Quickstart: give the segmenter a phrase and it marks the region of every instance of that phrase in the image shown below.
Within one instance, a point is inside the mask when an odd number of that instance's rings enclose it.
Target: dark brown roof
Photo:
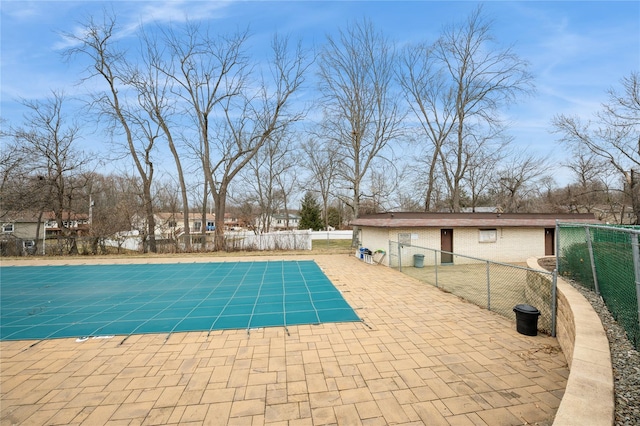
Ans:
[[[394,228],[429,227],[441,228],[452,227],[554,227],[557,221],[575,223],[598,223],[593,214],[566,214],[500,213],[426,213],[404,212],[393,212],[380,214],[366,215],[352,221],[352,225],[370,227]]]
[[[19,211],[15,212],[11,211],[6,213],[0,220],[4,222],[31,223],[37,223],[40,215],[40,213],[36,211]],[[62,214],[62,219],[65,220],[69,219],[74,220],[88,220],[89,216],[85,213],[79,213],[64,211]],[[42,213],[42,221],[50,221],[55,220],[55,213],[52,211],[47,211]]]
[[[1,221],[7,223],[37,223],[39,214],[40,213],[28,211],[21,211],[17,212],[13,211],[3,212]]]

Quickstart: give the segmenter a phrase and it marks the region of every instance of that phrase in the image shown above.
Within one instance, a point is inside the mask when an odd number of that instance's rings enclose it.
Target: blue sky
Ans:
[[[132,29],[129,36],[132,43],[135,28],[142,24],[179,22],[187,18],[208,20],[216,30],[224,33],[248,26],[253,35],[251,41],[257,56],[266,51],[265,47],[275,31],[302,39],[307,46],[321,46],[327,34],[335,34],[337,29],[364,17],[368,18],[391,39],[400,44],[435,40],[443,25],[464,20],[479,3],[458,1],[245,1],[129,1],[99,2],[2,0],[1,7],[0,115],[12,123],[18,123],[24,111],[18,102],[18,98],[35,99],[46,97],[53,88],[71,95],[83,90],[76,86],[83,68],[78,64],[64,62],[60,53],[69,44],[60,33],[77,31],[79,23],[89,16],[99,17],[105,8],[115,12],[120,22]],[[519,147],[537,152],[552,152],[555,158],[562,159],[566,150],[557,145],[558,136],[551,133],[550,121],[555,114],[578,115],[588,120],[606,99],[606,90],[617,85],[621,78],[640,68],[640,1],[522,1],[518,2],[490,1],[483,3],[485,15],[493,20],[496,39],[503,45],[511,45],[522,58],[530,62],[537,93],[504,113],[511,123],[511,133]],[[90,145],[103,137],[89,134],[84,136],[84,142]],[[566,172],[557,170],[560,182]]]

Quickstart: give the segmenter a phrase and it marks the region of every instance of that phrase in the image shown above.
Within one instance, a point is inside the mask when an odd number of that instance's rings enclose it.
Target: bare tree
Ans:
[[[239,203],[237,207],[233,208],[234,214],[238,221],[240,226],[245,227],[257,233],[257,230],[255,225],[258,219],[258,214],[257,210],[254,205],[249,200],[245,199]]]
[[[564,165],[571,170],[574,178],[574,182],[566,187],[566,196],[564,201],[568,203],[570,210],[577,212],[583,209],[590,213],[600,203],[608,198],[606,193],[608,192],[606,183],[607,177],[611,175],[610,167],[602,158],[595,155],[583,145],[573,147],[571,158]]]
[[[490,22],[484,20],[480,6],[462,24],[447,26],[438,40],[431,45],[423,44],[408,48],[405,52],[400,80],[413,110],[430,145],[424,152],[429,161],[425,210],[431,210],[432,196],[436,183],[438,162],[449,192],[451,210],[460,211],[464,180],[467,175],[474,156],[499,151],[509,139],[504,139],[504,125],[496,111],[517,100],[518,95],[530,93],[532,78],[527,69],[529,65],[508,48],[501,48],[495,45]]]
[[[115,241],[121,243],[125,240],[123,235],[132,230],[134,218],[138,213],[139,184],[134,177],[114,174],[105,176],[100,174],[90,173],[87,177],[87,192],[91,194],[92,207],[90,221],[91,252],[95,255],[99,252],[106,253],[110,250],[107,241]],[[117,248],[120,253],[121,244]]]
[[[69,254],[77,254],[77,230],[69,225],[70,214],[72,214],[75,191],[86,183],[80,176],[90,161],[90,156],[78,148],[79,126],[64,113],[65,95],[59,92],[52,92],[51,96],[42,101],[33,101],[23,100],[23,104],[30,110],[25,117],[24,126],[16,129],[12,132],[16,141],[27,158],[32,177],[37,179],[38,185],[36,189],[40,202],[35,204],[40,208],[40,218],[44,209],[52,209],[58,227],[61,231],[64,238],[68,240]]]
[[[536,157],[535,155],[526,153],[518,153],[509,156],[507,160],[501,164],[500,168],[496,172],[493,184],[495,200],[500,212],[501,211],[509,213],[532,211],[532,207],[528,203],[536,198],[541,181],[547,176],[546,174],[550,167],[547,157]]]
[[[370,21],[365,20],[351,25],[345,30],[341,30],[337,38],[329,36],[319,59],[319,74],[324,114],[322,123],[323,133],[336,148],[340,166],[338,172],[347,185],[352,194],[352,207],[354,216],[358,218],[363,181],[369,172],[373,163],[391,143],[400,137],[403,116],[400,109],[398,97],[394,91],[394,85],[397,62],[394,45],[380,32],[376,30]]]
[[[243,175],[244,185],[261,212],[259,218],[260,224],[258,228],[263,232],[270,232],[273,215],[284,208],[286,210],[285,195],[283,189],[284,180],[282,175],[294,167],[292,152],[292,141],[282,133],[278,133],[268,140],[260,151],[248,162]]]
[[[424,194],[425,182],[423,181],[424,175],[416,173],[417,168],[416,163],[403,164],[398,172],[397,185],[390,200],[392,204],[391,210],[411,212],[424,211],[423,201],[425,197]]]
[[[323,217],[326,230],[329,226],[328,208],[339,167],[337,151],[330,143],[320,143],[315,137],[305,142],[302,146],[302,150],[305,154],[305,168],[310,171],[309,186],[319,188],[319,190],[322,205]]]
[[[421,179],[425,181],[426,189],[424,196],[424,211],[431,211],[437,202],[434,198],[437,191],[437,178],[443,173],[439,173],[440,164],[438,160],[445,144],[454,132],[456,121],[455,101],[446,76],[438,67],[440,64],[435,53],[435,47],[422,43],[405,49],[402,58],[402,67],[399,80],[411,110],[417,118],[421,128],[416,139],[422,140],[424,135],[430,143],[419,147],[419,152],[415,159],[417,164],[424,164],[425,178]]]
[[[174,136],[173,127],[178,125],[173,119],[177,112],[176,99],[171,96],[173,88],[173,79],[166,79],[166,71],[171,68],[171,64],[167,64],[162,55],[162,50],[155,39],[143,34],[140,56],[140,64],[129,71],[130,79],[129,83],[135,88],[138,94],[138,102],[149,118],[153,122],[160,128],[168,145],[176,166],[177,178],[180,188],[183,217],[183,242],[185,251],[191,251],[191,243],[189,213],[189,201],[187,185],[185,179],[182,163]]]
[[[292,139],[294,133],[290,133],[287,138],[283,150],[286,155],[283,157],[279,167],[280,171],[275,176],[275,183],[282,200],[283,211],[285,215],[285,227],[288,229],[290,225],[289,221],[290,215],[290,199],[295,189],[299,187],[300,183],[299,177],[298,168],[302,163],[299,157],[299,149],[294,143]]]
[[[561,115],[554,117],[553,124],[556,132],[562,135],[562,141],[572,146],[584,146],[595,155],[602,159],[616,170],[624,183],[623,189],[631,202],[632,208],[636,218],[636,223],[640,223],[640,161],[640,74],[636,71],[621,80],[622,92],[618,89],[610,89],[608,93],[610,99],[603,106],[602,110],[596,113],[594,120],[585,122],[576,117]]]
[[[381,162],[371,171],[370,178],[365,186],[363,184],[363,191],[361,195],[368,205],[369,213],[377,213],[389,210],[390,202],[393,193],[397,191],[398,187],[398,173],[393,164],[385,162]]]
[[[196,127],[197,145],[192,145],[200,160],[204,177],[202,214],[204,223],[206,219],[208,196],[212,194],[216,210],[216,249],[220,248],[218,241],[224,232],[224,207],[219,214],[217,200],[221,197],[218,179],[212,174],[211,166],[213,154],[214,137],[211,133],[218,126],[215,122],[216,116],[222,116],[222,102],[241,96],[248,76],[248,60],[243,49],[248,36],[247,31],[228,36],[212,36],[208,28],[204,28],[194,23],[188,22],[183,28],[169,30],[165,35],[165,44],[168,48],[172,61],[162,70],[167,77],[176,83],[174,91],[188,106],[186,112],[192,119]],[[226,188],[222,197],[226,198]]]
[[[28,194],[32,194],[33,190],[29,188],[30,176],[29,157],[22,147],[20,141],[16,139],[12,129],[8,129],[8,123],[3,122],[0,138],[2,142],[2,149],[0,149],[0,218],[4,217],[11,211],[22,210],[21,202],[29,199],[28,204],[32,205],[36,204]]]
[[[251,63],[244,51],[248,33],[242,32],[228,37],[222,36],[214,38],[197,26],[189,25],[181,38],[172,33],[168,35],[168,41],[176,68],[175,72],[167,72],[168,77],[173,78],[181,88],[179,95],[187,101],[198,130],[200,145],[199,152],[206,181],[214,201],[215,213],[215,250],[224,248],[224,219],[229,185],[236,176],[276,132],[281,131],[289,124],[300,119],[303,115],[290,111],[291,96],[302,86],[304,70],[309,66],[299,44],[292,54],[287,39],[275,37],[272,43],[272,59],[269,70],[269,79],[263,79],[257,89],[247,81],[251,75]]]
[[[476,208],[489,201],[488,192],[494,179],[494,173],[497,165],[503,161],[506,155],[506,151],[492,151],[488,152],[481,150],[469,156],[469,161],[463,184],[469,195],[470,206],[474,213]]]
[[[90,18],[79,34],[67,34],[68,38],[78,44],[65,52],[68,58],[79,56],[89,59],[87,80],[96,77],[107,84],[106,90],[95,94],[92,103],[102,117],[106,119],[110,125],[110,131],[114,134],[124,133],[126,148],[142,181],[146,226],[143,235],[144,251],[156,252],[155,231],[155,222],[151,189],[153,180],[154,168],[151,159],[151,153],[158,133],[140,113],[138,103],[126,99],[126,85],[131,83],[130,67],[126,62],[123,51],[119,50],[115,42],[117,29],[115,17],[105,16],[102,24]]]

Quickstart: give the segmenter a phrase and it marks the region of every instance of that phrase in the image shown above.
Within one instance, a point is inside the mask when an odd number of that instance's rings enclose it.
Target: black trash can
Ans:
[[[538,318],[540,315],[540,311],[536,308],[532,306],[524,304],[518,304],[513,309],[516,315],[516,327],[518,332],[524,335],[531,336],[537,336],[537,326]]]

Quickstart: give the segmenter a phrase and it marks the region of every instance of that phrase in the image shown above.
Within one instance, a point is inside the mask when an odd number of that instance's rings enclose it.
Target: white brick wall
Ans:
[[[517,228],[497,228],[496,242],[480,242],[480,228],[455,228],[453,234],[453,253],[500,262],[524,262],[531,256],[545,256],[545,228]],[[441,236],[439,228],[383,228],[361,227],[361,237],[362,247],[368,248],[373,251],[379,249],[389,250],[389,241],[398,241],[400,234],[411,234],[411,245],[439,250],[441,249]],[[403,264],[409,265],[413,262],[412,255],[420,250],[406,247],[403,251]],[[425,265],[434,264],[434,258],[430,255],[425,258]],[[454,263],[462,263],[462,258],[456,258]],[[388,255],[383,263],[388,265]]]
[[[366,228],[365,230],[361,229],[360,237],[360,241],[363,248],[367,248],[372,251],[380,249],[388,251],[389,247],[389,239],[387,230],[382,228]]]
[[[525,262],[529,257],[536,256],[545,256],[545,232],[544,228],[497,228],[497,238],[495,242],[479,243],[479,229],[467,228],[454,229],[454,253],[502,262]]]

